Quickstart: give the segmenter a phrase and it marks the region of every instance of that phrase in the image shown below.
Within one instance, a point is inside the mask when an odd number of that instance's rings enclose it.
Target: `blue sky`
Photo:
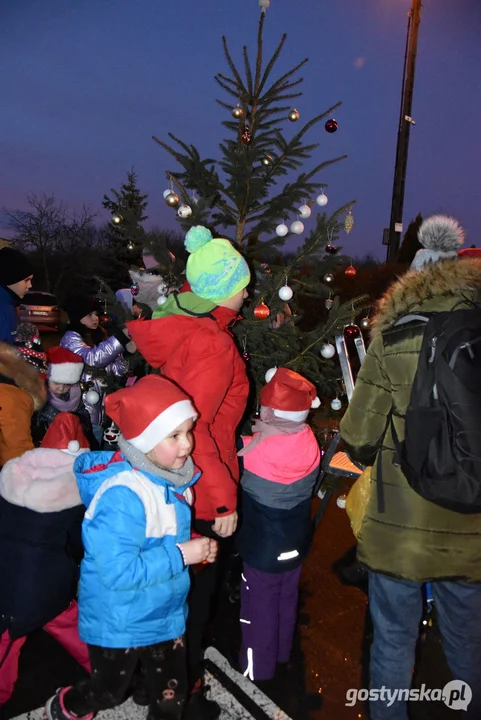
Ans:
[[[259,9],[257,0],[74,0],[26,0],[0,3],[0,60],[2,68],[0,115],[0,208],[25,208],[27,193],[53,193],[74,208],[86,204],[101,214],[102,193],[121,184],[129,167],[135,166],[141,189],[149,193],[149,223],[175,228],[175,214],[162,202],[166,169],[174,167],[166,153],[151,140],[152,133],[164,139],[169,131],[197,146],[202,155],[216,156],[225,113],[214,100],[220,95],[213,75],[226,69],[220,38],[225,34],[236,59],[245,43],[254,50]],[[272,51],[283,32],[288,32],[287,44],[277,69],[283,72],[307,55],[311,59],[304,73],[303,96],[295,103],[304,120],[342,100],[344,106],[335,114],[340,126],[337,134],[328,135],[321,126],[310,134],[320,144],[315,161],[347,153],[350,158],[326,171],[320,178],[329,185],[330,208],[356,198],[355,229],[342,243],[347,253],[357,256],[370,252],[383,258],[382,231],[389,219],[402,67],[409,0],[272,0],[266,21],[265,42],[266,55]],[[477,0],[425,0],[421,25],[413,115],[417,123],[411,132],[404,224],[418,213],[447,212],[457,216],[468,232],[468,242],[480,245],[481,139],[481,3]]]

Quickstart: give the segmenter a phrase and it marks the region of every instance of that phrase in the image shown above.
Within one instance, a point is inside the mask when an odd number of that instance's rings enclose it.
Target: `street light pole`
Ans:
[[[421,19],[422,0],[412,0],[412,7],[409,14],[402,86],[401,106],[398,131],[390,223],[388,234],[387,262],[392,262],[396,260],[399,248],[402,229],[402,223],[409,141],[411,125],[415,124],[412,118],[412,108],[419,27]]]

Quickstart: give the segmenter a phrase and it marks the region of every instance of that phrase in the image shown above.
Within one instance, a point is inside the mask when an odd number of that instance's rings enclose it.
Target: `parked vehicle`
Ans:
[[[57,297],[49,292],[33,291],[28,291],[24,297],[22,303],[19,308],[19,313],[20,321],[33,323],[37,325],[58,329],[61,321],[61,309],[58,305]]]

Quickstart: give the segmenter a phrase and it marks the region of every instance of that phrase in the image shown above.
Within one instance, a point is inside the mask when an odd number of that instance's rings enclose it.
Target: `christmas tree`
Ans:
[[[164,193],[166,203],[176,209],[183,230],[199,224],[209,227],[215,237],[228,237],[243,253],[251,264],[254,280],[250,302],[243,312],[245,318],[234,330],[256,386],[263,385],[266,370],[274,366],[287,366],[307,376],[326,397],[336,395],[339,388],[339,371],[332,359],[334,348],[329,344],[336,332],[355,319],[361,301],[357,300],[341,306],[333,293],[334,274],[343,266],[350,265],[348,259],[337,254],[339,235],[345,229],[348,233],[353,227],[352,200],[330,214],[323,211],[317,215],[313,228],[299,248],[288,253],[286,243],[304,232],[304,222],[316,207],[325,208],[327,183],[320,180],[320,173],[347,156],[316,162],[308,171],[304,166],[316,152],[320,143],[307,138],[323,123],[328,136],[339,127],[333,115],[339,103],[303,124],[293,101],[301,96],[299,72],[306,63],[306,58],[289,71],[273,79],[274,68],[286,42],[285,34],[270,58],[264,62],[263,33],[268,1],[260,0],[261,12],[258,28],[256,57],[252,63],[247,48],[243,47],[243,71],[234,64],[225,36],[222,41],[229,73],[216,75],[216,81],[228,97],[217,101],[229,117],[221,122],[228,135],[221,142],[219,159],[203,158],[197,149],[169,133],[172,144],[153,137],[177,162],[181,169],[167,171],[170,185]],[[316,299],[316,314],[309,310]],[[319,298],[324,311],[318,312]]]
[[[133,167],[127,174],[127,181],[121,185],[120,191],[111,188],[112,198],[105,194],[101,205],[112,213],[108,229],[109,267],[105,277],[115,290],[129,283],[128,269],[132,266],[141,266],[144,243],[144,231],[142,224],[147,218],[145,211],[147,207],[147,194],[142,194],[137,185],[137,177]]]

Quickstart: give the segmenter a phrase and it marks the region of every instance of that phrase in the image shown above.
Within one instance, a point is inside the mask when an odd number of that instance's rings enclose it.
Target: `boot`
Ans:
[[[221,709],[218,703],[206,697],[206,693],[209,689],[209,686],[205,685],[203,679],[199,679],[192,690],[186,704],[183,717],[183,720],[217,720],[221,713]]]

